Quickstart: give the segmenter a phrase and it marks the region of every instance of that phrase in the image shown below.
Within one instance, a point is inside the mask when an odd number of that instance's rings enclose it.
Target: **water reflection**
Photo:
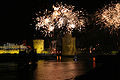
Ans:
[[[91,62],[87,59],[82,58],[78,61],[75,62],[73,59],[74,58],[62,58],[61,62],[56,60],[39,60],[37,64],[31,65],[26,65],[22,66],[17,64],[11,63],[9,63],[3,64],[3,68],[0,62],[0,80],[65,80],[70,79],[68,80],[73,80],[76,76],[85,74],[87,72],[91,69],[93,68],[93,66],[92,62]],[[8,66],[8,65],[12,65],[13,66]],[[5,67],[6,66],[8,67]]]
[[[57,62],[60,61],[61,62],[62,57],[61,56],[57,56]]]
[[[68,58],[68,59],[63,59],[62,58],[62,62],[51,61],[40,61],[39,60],[38,65],[35,71],[35,72],[34,76],[35,74],[35,80],[54,80],[52,79],[57,80],[61,80],[70,79],[74,79],[76,76],[85,74],[90,68],[90,66],[88,63],[86,67],[86,64],[88,62],[82,61],[82,60],[76,63],[77,62],[74,62],[72,58]],[[65,62],[63,62],[65,60],[67,61]]]
[[[97,67],[96,66],[96,61],[95,63],[96,59],[97,58],[93,57],[93,68]]]

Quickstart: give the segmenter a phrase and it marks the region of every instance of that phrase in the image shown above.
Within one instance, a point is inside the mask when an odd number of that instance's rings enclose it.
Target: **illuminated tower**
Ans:
[[[73,35],[71,34],[66,34],[62,39],[62,55],[74,55],[76,51],[75,38],[71,36]]]
[[[33,45],[34,49],[36,49],[37,54],[38,53],[41,53],[44,49],[44,40],[36,39],[34,40],[33,41]]]

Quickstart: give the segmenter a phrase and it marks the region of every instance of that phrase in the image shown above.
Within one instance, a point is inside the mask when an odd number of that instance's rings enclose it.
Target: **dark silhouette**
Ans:
[[[74,79],[77,80],[120,80],[120,75],[119,77],[120,71],[120,66],[119,62],[120,60],[120,56],[101,56],[97,57],[100,58],[95,61],[99,60],[97,61],[100,62],[102,61],[103,65],[99,67],[97,67],[90,71],[86,74],[81,76],[78,76]],[[101,59],[103,60],[99,61],[101,57]]]

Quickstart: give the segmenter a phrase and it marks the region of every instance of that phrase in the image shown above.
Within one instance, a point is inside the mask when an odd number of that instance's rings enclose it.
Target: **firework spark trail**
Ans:
[[[43,12],[44,16],[38,16],[36,19],[37,22],[36,27],[37,30],[41,30],[41,33],[42,31],[45,35],[50,33],[54,31],[55,28],[58,28],[63,29],[63,27],[66,27],[66,32],[72,33],[73,29],[78,29],[76,30],[82,31],[80,30],[85,28],[86,21],[87,23],[87,18],[83,16],[85,15],[83,11],[72,11],[74,10],[74,6],[70,5],[69,6],[65,4],[63,6],[61,2],[61,4],[53,5],[53,11],[47,11],[47,9],[44,13]],[[44,31],[42,30],[41,29],[41,28],[45,30]]]
[[[97,17],[98,21],[97,22],[98,24],[101,23],[99,24],[104,23],[104,26],[101,27],[105,27],[106,29],[106,27],[110,29],[110,31],[116,30],[115,31],[119,29],[120,27],[120,3],[116,3],[118,4],[111,4],[107,6],[106,6],[99,12],[97,12]]]

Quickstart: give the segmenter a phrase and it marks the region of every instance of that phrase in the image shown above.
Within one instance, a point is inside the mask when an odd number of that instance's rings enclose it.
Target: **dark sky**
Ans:
[[[5,0],[1,2],[0,3],[0,22],[1,20],[0,29],[0,41],[8,40],[6,41],[13,40],[18,40],[27,39],[31,39],[31,36],[33,32],[33,27],[28,25],[32,23],[32,18],[35,12],[39,11],[40,10],[51,9],[52,5],[56,3],[57,2],[62,2],[68,4],[74,5],[76,10],[82,8],[86,9],[88,12],[89,13],[94,13],[97,9],[102,7],[103,6],[105,5],[103,4],[107,4],[111,2],[110,0]]]

